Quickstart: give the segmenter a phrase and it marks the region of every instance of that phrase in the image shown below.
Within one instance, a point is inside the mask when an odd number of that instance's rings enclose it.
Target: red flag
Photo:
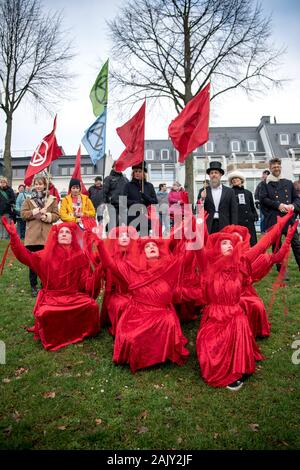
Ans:
[[[79,144],[79,148],[77,153],[75,165],[73,173],[71,179],[79,179],[81,184],[81,193],[86,195],[89,196],[88,190],[86,188],[83,182],[81,174],[81,147]]]
[[[194,150],[208,141],[209,109],[210,97],[209,99],[210,83],[208,83],[194,98],[190,100],[178,116],[169,124],[168,132],[174,146],[179,152],[179,162],[183,163],[187,156]]]
[[[32,182],[34,176],[50,165],[52,161],[56,160],[62,153],[61,148],[58,146],[55,135],[56,125],[56,115],[55,117],[52,132],[44,137],[36,149],[27,168],[24,180],[25,184],[30,186]]]
[[[131,166],[140,163],[144,160],[144,137],[145,119],[145,115],[146,99],[143,104],[137,113],[127,122],[123,126],[116,129],[119,136],[126,147],[120,156],[116,161],[115,167],[116,171],[122,171]]]

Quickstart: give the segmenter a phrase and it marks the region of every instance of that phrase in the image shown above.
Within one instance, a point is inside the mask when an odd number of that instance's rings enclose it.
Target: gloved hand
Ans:
[[[10,236],[18,235],[17,234],[16,226],[12,220],[10,224],[9,222],[5,216],[2,216],[2,222],[6,230]]]
[[[288,230],[287,235],[284,242],[278,252],[273,255],[273,263],[277,264],[282,262],[289,250],[290,249],[291,241],[295,232],[297,229],[299,222],[300,221],[296,220],[293,225],[289,226]]]
[[[261,201],[257,200],[256,199],[255,204],[256,209],[260,209],[260,202]]]

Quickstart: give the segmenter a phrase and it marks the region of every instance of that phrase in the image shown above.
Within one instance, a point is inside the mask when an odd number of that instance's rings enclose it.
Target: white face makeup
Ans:
[[[61,245],[70,245],[72,241],[72,234],[69,228],[65,227],[63,227],[59,230],[58,235],[58,243]]]
[[[155,242],[149,242],[145,245],[144,249],[147,259],[152,259],[159,258],[159,249]]]
[[[225,256],[230,255],[232,253],[233,249],[232,243],[231,240],[230,240],[225,239],[221,241],[221,253]]]
[[[127,247],[130,243],[130,238],[127,232],[124,232],[120,234],[118,240],[118,244],[122,247]]]

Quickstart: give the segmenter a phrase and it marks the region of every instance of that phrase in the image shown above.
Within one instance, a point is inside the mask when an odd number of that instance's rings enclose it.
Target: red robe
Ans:
[[[187,341],[183,334],[172,303],[173,288],[175,287],[180,266],[177,260],[167,259],[163,262],[164,270],[161,263],[155,268],[142,269],[127,261],[122,261],[115,263],[106,251],[104,245],[100,243],[101,257],[105,264],[109,266],[115,275],[127,282],[129,296],[120,319],[117,324],[113,358],[114,362],[119,364],[128,363],[132,372],[147,367],[169,360],[182,366],[187,360],[189,353],[185,346]]]
[[[12,237],[11,242],[13,251],[19,261],[28,266],[37,273],[44,287],[39,291],[34,309],[35,322],[34,333],[35,339],[40,339],[46,350],[56,350],[67,345],[78,342],[89,336],[95,336],[100,330],[99,306],[92,297],[98,273],[97,269],[92,276],[89,272],[89,264],[88,259],[82,251],[75,253],[70,249],[66,249],[61,246],[57,245],[51,256],[46,256],[46,249],[35,253],[28,250],[23,246],[18,237]]]

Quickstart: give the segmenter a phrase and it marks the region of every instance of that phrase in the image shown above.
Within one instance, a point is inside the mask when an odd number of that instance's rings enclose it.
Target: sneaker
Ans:
[[[241,380],[238,380],[228,385],[227,386],[226,388],[233,391],[238,391],[241,387],[242,389],[243,383]]]
[[[38,291],[37,287],[32,287],[31,289],[32,295],[33,297],[37,297]]]

